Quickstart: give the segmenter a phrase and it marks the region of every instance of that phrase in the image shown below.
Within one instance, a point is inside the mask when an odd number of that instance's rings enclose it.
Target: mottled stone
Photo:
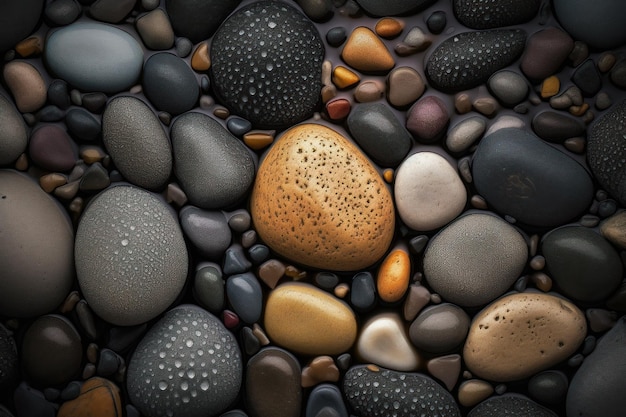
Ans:
[[[502,104],[509,107],[513,107],[526,99],[529,90],[527,82],[523,76],[516,72],[508,70],[502,70],[493,74],[489,79],[487,83],[488,87],[491,92],[498,100]]]
[[[78,19],[82,12],[82,8],[80,4],[77,0],[57,0],[47,4],[44,11],[44,15],[47,21],[50,26],[63,26],[68,25]]]
[[[443,136],[450,120],[450,116],[446,105],[441,98],[431,95],[422,98],[418,101],[407,111],[406,118],[406,127],[417,140],[423,143],[428,144],[435,142]]]
[[[473,0],[455,0],[453,3],[453,9],[456,16],[463,25],[475,29],[488,29],[522,24],[536,16],[539,10],[541,0],[493,0],[489,1]]]

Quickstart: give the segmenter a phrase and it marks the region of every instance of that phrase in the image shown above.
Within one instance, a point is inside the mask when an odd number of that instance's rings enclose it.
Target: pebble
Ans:
[[[65,384],[79,375],[81,369],[82,355],[82,348],[80,335],[72,323],[63,316],[52,314],[40,316],[30,325],[24,334],[21,343],[20,355],[22,356],[22,365],[25,373],[35,386],[51,386]]]
[[[214,119],[201,113],[189,112],[176,119],[171,128],[171,137],[173,148],[175,172],[180,183],[191,203],[205,209],[228,208],[241,200],[249,189],[254,179],[254,162],[250,153],[244,145],[218,122]]]
[[[601,224],[600,229],[601,234],[608,240],[619,248],[622,249],[626,249],[626,212],[620,211],[607,219]]]
[[[345,42],[347,38],[346,29],[343,27],[333,27],[327,31],[326,35],[326,39],[329,45],[336,48],[340,46]]]
[[[44,56],[47,65],[54,75],[66,81],[72,86],[84,91],[99,91],[107,93],[116,93],[127,89],[138,80],[143,64],[143,51],[139,43],[127,32],[112,26],[98,23],[77,22],[56,30],[47,38]]]
[[[388,39],[392,39],[400,35],[400,34],[404,28],[403,22],[397,19],[389,17],[384,17],[377,22],[374,30],[377,35],[384,38]]]
[[[529,90],[526,79],[518,73],[510,70],[500,70],[492,75],[487,82],[488,87],[490,91],[498,100],[502,104],[509,107],[513,107],[523,102],[527,97]]]
[[[511,393],[498,396],[493,396],[482,402],[475,407],[469,412],[468,417],[499,417],[504,415],[519,416],[525,415],[537,417],[556,417],[556,414],[549,409],[542,406],[536,403],[525,396]]]
[[[65,26],[70,24],[79,18],[82,13],[82,8],[77,0],[57,0],[47,4],[44,11],[44,16],[47,22],[52,26]]]
[[[424,273],[427,281],[432,289],[443,296],[446,300],[464,307],[476,307],[486,304],[504,293],[515,281],[521,273],[527,260],[528,252],[525,240],[519,232],[502,219],[489,213],[471,213],[461,217],[446,227],[429,242],[424,257]]]
[[[409,331],[409,336],[412,343],[418,348],[427,352],[439,354],[448,353],[459,347],[465,340],[470,324],[470,318],[464,310],[456,305],[448,303],[444,303],[435,306],[431,306],[421,311],[417,317],[411,324]]]
[[[626,59],[620,59],[612,68],[610,74],[610,78],[614,85],[622,89],[626,89]]]
[[[122,415],[122,404],[120,390],[114,383],[107,379],[98,377],[93,377],[84,382],[81,387],[78,397],[63,403],[59,409],[57,417],[76,417],[88,415],[91,417],[116,417]]]
[[[75,252],[77,276],[83,295],[95,313],[108,322],[119,325],[132,325],[145,322],[159,315],[176,299],[184,284],[187,276],[188,258],[186,246],[177,220],[163,201],[147,191],[131,186],[115,186],[99,194],[84,211],[78,226]]]
[[[358,5],[364,9],[369,14],[376,16],[388,16],[401,15],[422,10],[434,3],[434,0],[390,0],[383,3],[376,0],[358,0]]]
[[[494,391],[493,385],[485,381],[476,379],[471,379],[461,383],[458,389],[458,396],[459,404],[465,407],[472,407],[489,397]]]
[[[177,115],[192,109],[197,103],[199,96],[199,85],[193,72],[189,66],[175,55],[170,53],[162,52],[153,55],[145,62],[143,72],[142,83],[144,92],[146,96],[155,107],[159,110],[165,111],[172,115]],[[171,94],[172,91],[176,91],[176,94]]]
[[[172,156],[170,142],[155,114],[143,101],[131,96],[122,96],[115,98],[108,103],[102,117],[103,141],[116,167],[128,181],[141,187],[154,190],[163,188],[170,176],[172,168]]]
[[[83,95],[81,99],[82,105],[83,107],[93,113],[98,114],[103,112],[108,101],[108,97],[103,93],[94,92],[96,93],[88,93]]]
[[[470,148],[484,133],[487,125],[485,119],[479,116],[471,116],[464,119],[452,127],[447,133],[445,141],[446,146],[450,152],[457,153],[463,152]]]
[[[195,72],[202,72],[206,71],[210,68],[211,64],[209,53],[209,47],[207,43],[203,42],[195,49],[191,59],[191,65]]]
[[[453,220],[463,211],[467,198],[466,190],[455,168],[443,157],[435,153],[426,151],[413,154],[402,163],[396,174],[394,188],[396,207],[403,222],[409,227],[418,231],[430,231],[441,227]]]
[[[357,102],[362,103],[372,102],[377,100],[383,97],[385,93],[385,88],[381,83],[374,81],[364,81],[358,85],[354,92],[354,97]]]
[[[403,308],[403,313],[405,321],[412,321],[422,309],[424,307],[430,302],[431,295],[427,288],[421,285],[411,284],[408,289]]]
[[[245,383],[247,404],[252,415],[258,417],[297,417],[301,415],[302,392],[300,384],[301,368],[297,358],[287,351],[273,346],[262,349],[247,362]]]
[[[560,87],[560,81],[558,77],[554,75],[552,75],[543,80],[541,87],[541,97],[545,99],[555,96],[559,93]]]
[[[341,89],[346,89],[354,86],[359,83],[360,79],[358,75],[349,69],[343,66],[338,66],[333,69],[331,80],[332,79],[333,84],[338,88]]]
[[[461,355],[456,354],[442,356],[436,357],[428,361],[427,366],[428,372],[434,377],[444,383],[449,392],[453,389],[457,382],[460,375],[461,367]]]
[[[487,3],[479,0],[455,0],[453,3],[453,9],[456,17],[465,26],[475,29],[489,29],[507,26],[518,25],[527,22],[537,15],[541,2],[540,0],[493,0]]]
[[[309,284],[294,282],[279,285],[271,291],[265,305],[264,319],[265,329],[270,339],[275,343],[292,351],[308,355],[335,355],[348,351],[356,339],[357,333],[357,325],[355,315],[347,304],[333,296]]]
[[[28,134],[26,130],[26,126],[21,116],[17,111],[11,101],[0,94],[0,166],[4,165],[8,165],[16,161],[19,157],[26,149],[28,141]]]
[[[567,392],[566,407],[568,416],[583,416],[596,414],[605,416],[618,417],[626,405],[621,388],[625,382],[624,373],[619,371],[626,365],[626,357],[624,353],[623,346],[626,339],[626,319],[622,316],[608,333],[600,338],[595,349],[584,361],[573,377]]]
[[[301,384],[303,388],[311,387],[319,384],[323,382],[337,382],[340,377],[339,370],[335,364],[333,358],[329,356],[318,356],[311,361],[302,371],[302,380]]]
[[[596,65],[592,59],[588,59],[577,67],[571,77],[572,82],[579,88],[585,97],[593,97],[599,92],[602,87],[602,80],[600,74],[597,69]]]
[[[461,413],[452,395],[433,379],[421,373],[398,372],[369,365],[358,365],[350,368],[345,375],[343,385],[343,391],[348,403],[358,415],[372,417],[397,417],[422,414],[429,416],[450,417],[460,417]]]
[[[89,166],[80,180],[80,185],[79,187],[81,191],[99,191],[104,189],[110,185],[110,179],[107,171],[100,162],[96,162],[92,161],[92,165]],[[95,150],[89,153],[97,155],[97,159],[101,159],[97,151]]]
[[[537,32],[529,37],[525,51],[521,59],[520,68],[525,75],[530,79],[535,81],[542,80],[556,73],[566,60],[574,46],[574,40],[565,32],[555,27],[551,27]]]
[[[586,131],[585,126],[578,119],[559,112],[547,110],[535,115],[532,120],[532,129],[540,138],[555,143],[560,143],[569,138],[584,136]]]
[[[193,47],[193,45],[189,39],[182,37],[178,37],[175,41],[175,45],[174,45],[176,52],[179,57],[184,58],[188,56],[192,51]]]
[[[121,357],[111,350],[106,348],[100,350],[97,366],[97,371],[98,375],[103,376],[110,376],[115,374],[118,370],[123,361]]]
[[[246,323],[251,324],[257,322],[261,317],[263,306],[263,293],[259,282],[254,274],[249,272],[230,276],[226,282],[226,293],[230,304],[238,316]]]
[[[520,222],[536,226],[553,226],[562,224],[581,214],[589,205],[594,191],[590,176],[582,166],[568,156],[546,144],[529,132],[519,129],[510,128],[500,130],[482,139],[473,157],[472,172],[474,182],[478,191],[486,200],[489,205],[499,212],[511,216]]]
[[[136,0],[96,0],[89,8],[89,13],[94,19],[109,23],[118,23],[124,20],[125,17],[131,12],[135,5]]]
[[[143,42],[149,49],[156,50],[164,50],[169,49],[174,45],[175,39],[175,35],[167,15],[162,9],[157,8],[136,19],[135,23],[137,30]]]
[[[393,237],[395,220],[392,198],[381,177],[364,155],[342,135],[331,129],[318,124],[302,124],[286,131],[266,154],[259,168],[251,197],[250,210],[257,232],[266,244],[279,254],[302,264],[324,269],[351,271],[369,266],[382,257],[387,250]]]
[[[102,133],[102,127],[100,121],[98,120],[86,110],[79,108],[71,108],[65,115],[65,121],[68,131],[73,138],[83,141],[94,142],[100,138]]]
[[[239,9],[223,22],[212,41],[211,47],[212,77],[214,91],[218,99],[234,113],[249,120],[256,128],[277,128],[292,125],[311,116],[320,99],[321,68],[324,55],[324,46],[317,30],[311,21],[294,8],[282,2],[272,0],[256,2]],[[256,25],[257,20],[265,23]]]
[[[15,408],[17,417],[35,416],[42,417],[56,417],[57,414],[55,405],[47,400],[42,392],[30,386],[25,382],[21,382],[15,390],[13,394],[14,408]],[[13,417],[11,414],[9,417]]]
[[[305,412],[305,417],[348,417],[349,415],[341,392],[337,386],[329,384],[320,384],[312,390],[308,399]]]
[[[165,3],[166,10],[176,35],[188,38],[194,44],[207,39],[212,36],[224,20],[237,6],[241,0],[206,1],[204,0],[166,0]]]
[[[377,304],[376,284],[373,275],[369,272],[359,272],[352,278],[352,282],[350,290],[350,304],[357,312],[362,313],[371,311]]]
[[[552,278],[558,285],[563,294],[576,300],[588,303],[593,303],[605,300],[614,292],[621,283],[623,270],[622,263],[618,254],[608,241],[599,234],[585,227],[567,226],[552,231],[545,235],[542,241],[542,251],[546,260],[546,264]]]
[[[418,99],[422,95],[425,90],[425,84],[420,74],[415,69],[405,66],[394,68],[390,73],[387,79],[387,99],[391,105],[401,108],[410,105]]]
[[[0,218],[13,220],[6,223],[0,238],[0,249],[5,279],[0,281],[0,314],[11,317],[32,317],[50,312],[60,305],[70,291],[73,280],[73,231],[68,217],[58,203],[47,195],[34,181],[20,173],[10,170],[0,170]],[[39,262],[32,262],[33,257],[37,258]]]
[[[386,46],[378,36],[371,30],[371,29],[361,26],[354,29],[348,38],[346,43],[341,52],[341,58],[351,67],[359,71],[367,73],[376,73],[381,72],[385,73],[395,66],[395,61]]]
[[[442,33],[445,28],[447,24],[447,14],[443,11],[436,11],[429,15],[426,21],[427,26],[429,31],[434,34],[438,34]]]
[[[426,63],[425,72],[433,87],[446,92],[453,92],[473,88],[487,81],[492,74],[498,70],[509,65],[522,54],[526,40],[526,33],[519,29],[495,29],[477,32],[463,32],[448,38],[439,45],[431,54]]]
[[[225,217],[222,212],[204,210],[191,205],[187,205],[179,212],[180,224],[185,235],[202,254],[207,259],[216,261],[220,259],[230,244],[232,239],[232,234]]]
[[[420,143],[429,144],[437,141],[444,135],[450,119],[446,104],[437,96],[431,95],[422,98],[413,105],[407,112],[406,127]]]
[[[23,113],[34,112],[38,110],[45,104],[47,96],[47,91],[45,82],[37,68],[25,61],[12,61],[4,65],[3,72],[3,79],[11,92],[18,110]]]
[[[403,298],[408,288],[411,270],[411,262],[407,248],[402,245],[398,245],[386,256],[378,270],[377,279],[377,291],[382,301],[392,303],[399,301]]]
[[[424,51],[432,44],[432,39],[426,34],[423,31],[420,27],[417,26],[410,29],[403,39],[402,43],[396,45],[394,49],[397,54],[401,56],[405,56]]]
[[[528,383],[528,392],[531,397],[541,403],[552,405],[561,404],[566,396],[569,382],[567,377],[563,372],[554,370],[548,370],[537,374],[530,379]]]
[[[352,137],[363,151],[375,162],[383,167],[395,167],[402,161],[412,146],[412,138],[397,117],[389,107],[382,103],[363,103],[354,107],[346,121]]]
[[[587,325],[583,313],[572,303],[563,298],[541,293],[515,293],[498,299],[483,310],[473,319],[463,351],[463,358],[469,370],[475,375],[492,381],[503,382],[524,379],[564,361],[577,351],[586,335]]]
[[[15,44],[27,37],[35,29],[38,24],[44,8],[44,2],[37,0],[29,0],[16,4],[5,4],[0,9],[0,15],[5,17],[0,34],[0,52],[4,52],[15,46]]]
[[[243,273],[249,270],[252,265],[250,261],[246,258],[244,248],[240,245],[236,243],[232,245],[225,251],[223,261],[223,272],[227,275]]]
[[[403,322],[401,318],[398,314],[391,312],[377,314],[368,320],[362,325],[356,345],[356,353],[364,363],[372,363],[387,368],[399,371],[412,371],[417,369],[423,362],[420,354],[411,343]]]
[[[221,270],[217,264],[208,264],[199,268],[196,272],[194,278],[194,294],[203,306],[212,313],[217,314],[223,309],[225,297],[225,292],[224,283]]]
[[[236,398],[242,385],[243,369],[241,354],[236,339],[221,323],[215,316],[198,306],[187,304],[183,304],[170,310],[148,331],[135,350],[128,364],[127,377],[128,395],[132,403],[147,417],[165,416],[167,410],[174,414],[192,417],[220,415]]]
[[[332,16],[333,12],[333,8],[330,0],[297,0],[298,5],[302,8],[306,15],[312,20],[318,22],[322,22],[327,20]]]

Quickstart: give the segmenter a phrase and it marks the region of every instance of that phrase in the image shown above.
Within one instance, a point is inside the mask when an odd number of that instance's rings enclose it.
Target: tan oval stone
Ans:
[[[373,264],[385,254],[392,240],[395,222],[393,201],[387,186],[374,167],[358,148],[337,132],[322,125],[304,124],[289,129],[277,140],[267,153],[259,168],[251,197],[250,209],[256,230],[263,241],[279,254],[295,262],[316,268],[343,271],[363,269]]]
[[[3,73],[5,81],[15,100],[16,106],[20,112],[25,113],[34,112],[38,110],[45,104],[47,96],[47,89],[44,81],[38,70],[32,65],[23,61],[12,61],[5,65]]]
[[[303,283],[291,282],[279,286],[270,293],[266,304],[264,320],[265,329],[270,339],[277,344],[295,352],[308,355],[333,355],[343,353],[350,349],[356,339],[357,327],[355,315],[347,304],[326,292],[311,285]]]
[[[354,29],[347,41],[341,54],[342,59],[353,68],[365,72],[385,72],[394,67],[395,62],[386,46],[382,41],[371,29],[362,26]]]
[[[552,295],[540,293],[520,293],[506,296],[490,304],[474,318],[464,347],[463,356],[466,365],[473,374],[489,380],[501,382],[523,379],[557,364],[566,359],[576,351],[586,336],[587,327],[584,315],[574,304],[566,300]]]

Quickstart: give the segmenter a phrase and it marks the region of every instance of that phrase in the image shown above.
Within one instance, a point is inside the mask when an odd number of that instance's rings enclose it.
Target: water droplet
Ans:
[[[127,246],[129,242],[127,239],[123,239],[121,242],[122,246]]]
[[[193,340],[189,339],[185,342],[185,343],[187,347],[191,348],[193,345]]]
[[[162,380],[158,384],[158,386],[161,391],[165,391],[168,387],[168,383],[167,382]]]

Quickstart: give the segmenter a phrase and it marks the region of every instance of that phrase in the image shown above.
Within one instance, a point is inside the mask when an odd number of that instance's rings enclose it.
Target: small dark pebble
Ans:
[[[338,47],[342,45],[347,39],[346,30],[344,27],[334,27],[329,30],[326,34],[326,39],[329,45],[333,47]]]
[[[331,272],[318,272],[314,277],[314,281],[316,285],[328,291],[332,291],[332,289],[336,287],[339,283],[339,277],[335,274]]]
[[[102,132],[102,128],[100,122],[86,110],[79,108],[73,108],[68,111],[65,116],[65,121],[70,134],[75,138],[79,140],[91,142],[96,141],[100,136]]]
[[[438,34],[442,33],[445,28],[447,24],[447,17],[445,12],[441,11],[434,11],[428,18],[426,22],[428,28],[430,32],[434,34]]]
[[[60,121],[64,117],[65,113],[63,110],[56,106],[52,105],[49,105],[42,108],[37,114],[38,119],[42,122],[55,122]]]
[[[248,254],[250,258],[255,264],[259,264],[263,262],[269,258],[270,252],[269,248],[265,245],[261,244],[255,244],[248,249]]]
[[[581,352],[584,356],[587,356],[592,353],[596,346],[597,340],[595,336],[591,335],[589,335],[584,339],[583,346]]]
[[[51,82],[48,89],[47,95],[49,103],[58,107],[62,109],[67,109],[71,104],[68,87],[67,83],[64,80],[56,79]]]
[[[377,298],[376,297],[376,287],[373,276],[370,272],[358,272],[352,279],[352,284],[350,294],[350,303],[356,311],[363,313],[372,310],[376,305]]]
[[[593,60],[588,59],[576,69],[572,77],[572,81],[582,92],[585,97],[592,97],[599,92],[602,87],[602,80],[595,64]]]
[[[29,386],[26,382],[22,382],[14,392],[13,399],[16,413],[16,417],[55,417],[56,413],[56,409],[54,404],[46,400],[43,393]]]
[[[562,403],[566,395],[569,382],[567,377],[562,371],[548,370],[535,375],[528,381],[528,388],[529,394],[532,398],[541,403],[553,405]]]
[[[63,26],[68,25],[76,20],[82,14],[82,9],[79,3],[75,0],[56,0],[47,4],[44,13],[46,21],[50,26]]]
[[[242,246],[238,244],[233,244],[227,249],[226,249],[222,268],[225,275],[237,274],[246,272],[250,269],[252,265],[246,257]]]
[[[122,361],[119,355],[113,351],[104,347],[100,352],[99,358],[97,366],[97,374],[100,376],[107,377],[112,375],[116,373],[121,365]]]
[[[227,120],[227,127],[230,132],[234,135],[241,138],[244,134],[249,132],[252,128],[251,123],[247,120],[237,116],[233,116]]]
[[[60,397],[63,401],[68,401],[76,398],[79,396],[82,384],[80,381],[70,381],[66,386],[61,392]]]

